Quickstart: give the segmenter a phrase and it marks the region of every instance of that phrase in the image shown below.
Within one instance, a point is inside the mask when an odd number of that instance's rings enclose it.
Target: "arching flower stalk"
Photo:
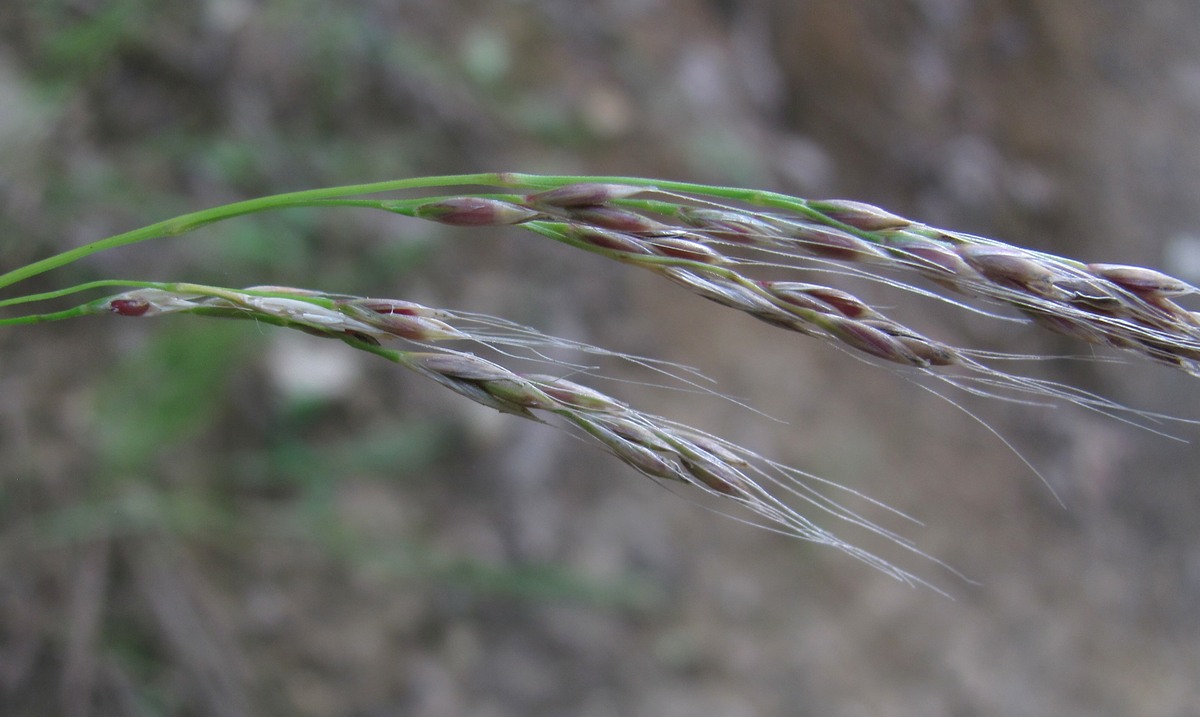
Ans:
[[[1077,388],[1000,370],[997,361],[1029,357],[974,350],[920,332],[823,278],[845,275],[939,301],[980,316],[1028,322],[1087,344],[1105,346],[1200,376],[1200,315],[1176,302],[1198,292],[1192,285],[1149,268],[1102,263],[1086,263],[922,224],[866,204],[841,200],[808,200],[772,192],[628,177],[582,177],[492,173],[419,178],[280,194],[191,213],[107,238],[0,274],[1,289],[107,249],[186,232],[238,216],[293,207],[345,207],[382,210],[426,221],[487,231],[511,226],[654,273],[690,292],[774,326],[820,340],[872,362],[881,362],[914,379],[932,379],[977,394],[1025,402],[1064,401],[1141,425],[1164,417],[1128,408]],[[407,301],[327,294],[279,286],[235,290],[196,284],[100,280],[71,288],[0,300],[0,308],[56,299],[86,291],[117,286],[132,290],[65,310],[0,319],[0,326],[44,322],[100,313],[137,317],[173,313],[256,320],[335,339],[390,360],[482,404],[523,418],[573,427],[640,472],[660,481],[690,485],[747,508],[771,529],[834,546],[903,580],[915,578],[874,555],[849,545],[815,522],[812,511],[880,534],[917,553],[913,545],[846,508],[836,497],[866,500],[863,496],[770,460],[717,437],[641,411],[574,380],[591,369],[548,358],[554,348],[619,358],[652,369],[685,389],[715,392],[691,369],[556,338],[498,318],[432,308]],[[543,364],[538,372],[519,372],[473,353],[482,346],[504,358],[518,354]],[[442,190],[442,196],[368,198],[372,193]]]

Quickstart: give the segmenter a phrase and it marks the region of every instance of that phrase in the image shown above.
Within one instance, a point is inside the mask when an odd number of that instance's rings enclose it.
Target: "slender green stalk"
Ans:
[[[27,265],[0,275],[0,290],[26,279],[66,265],[101,251],[158,238],[182,235],[209,224],[237,217],[276,209],[309,206],[329,200],[356,195],[441,186],[480,184],[495,184],[496,174],[479,174],[397,180],[285,193],[238,202],[182,215],[100,240]]]
[[[69,250],[0,275],[0,289],[79,260],[101,251],[158,238],[178,236],[210,224],[241,216],[279,209],[334,204],[330,200],[360,195],[451,186],[490,186],[529,189],[552,189],[584,182],[596,182],[657,189],[670,192],[694,193],[771,208],[795,211],[820,222],[824,218],[820,213],[809,209],[805,201],[772,192],[631,177],[547,176],[511,173],[480,173],[412,178],[283,193],[229,204],[178,216]],[[346,206],[372,206],[383,209],[378,202],[342,202]]]

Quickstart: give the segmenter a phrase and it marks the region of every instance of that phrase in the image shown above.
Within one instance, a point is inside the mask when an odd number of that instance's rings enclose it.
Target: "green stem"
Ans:
[[[68,264],[101,251],[157,238],[181,235],[206,225],[231,218],[278,208],[308,206],[342,197],[417,188],[471,184],[496,185],[501,174],[485,174],[427,177],[291,192],[238,202],[182,215],[72,249],[0,275],[0,289]]]
[[[122,287],[133,288],[161,288],[162,285],[156,282],[151,282],[127,280],[99,280],[53,291],[16,297],[3,300],[0,300],[0,308],[21,304],[54,299],[98,288]],[[10,320],[4,318],[0,323],[0,325]]]
[[[0,319],[0,326],[44,323],[81,317],[89,315],[94,312],[90,309],[90,304],[86,304],[60,311]]]
[[[0,275],[0,289],[76,261],[101,251],[157,238],[182,235],[209,224],[240,216],[281,208],[313,206],[349,206],[372,207],[403,213],[421,200],[363,200],[345,199],[350,196],[437,187],[476,185],[531,190],[550,189],[576,183],[600,182],[642,187],[666,192],[693,194],[743,202],[758,206],[792,211],[825,223],[831,221],[803,200],[774,192],[633,177],[601,176],[550,176],[508,173],[481,173],[475,174],[432,176],[291,192],[237,202],[182,215],[87,244],[32,263]]]

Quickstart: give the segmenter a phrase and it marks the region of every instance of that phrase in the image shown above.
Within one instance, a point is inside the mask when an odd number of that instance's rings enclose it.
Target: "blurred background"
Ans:
[[[957,399],[1012,443],[1016,452],[961,410],[882,369],[711,305],[639,272],[517,232],[463,233],[388,216],[329,209],[244,218],[191,235],[104,254],[20,286],[29,293],[102,277],[283,285],[407,299],[507,317],[571,339],[696,365],[784,426],[720,401],[676,393],[625,396],[645,410],[683,419],[906,510],[925,524],[888,523],[970,579],[957,579],[916,556],[887,554],[951,594],[905,586],[842,555],[729,521],[557,431],[496,415],[347,347],[263,327],[178,318],[132,321],[111,317],[0,331],[0,705],[3,715],[727,715],[1194,715],[1200,700],[1200,493],[1196,447],[1084,412]],[[1001,0],[601,0],[593,3],[346,0],[8,0],[0,4],[0,265],[4,269],[185,211],[281,191],[419,175],[499,170],[644,175],[866,200],[926,222],[1094,261],[1150,265],[1200,280],[1200,5],[1184,0],[1138,4]],[[1197,418],[1195,380],[1162,367],[1057,360],[1015,367],[1148,409]],[[1078,348],[1029,328],[947,312],[908,296],[867,294],[928,333],[962,346],[1062,354]],[[1200,429],[1176,424],[1166,430],[1195,444]]]

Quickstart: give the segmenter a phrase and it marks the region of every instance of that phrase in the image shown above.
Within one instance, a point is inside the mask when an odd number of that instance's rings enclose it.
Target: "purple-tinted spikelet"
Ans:
[[[843,224],[865,231],[875,231],[908,227],[912,225],[912,221],[872,205],[852,200],[838,200],[820,200],[809,202],[809,207],[818,211],[827,217]]]
[[[438,200],[419,205],[414,211],[415,216],[448,225],[469,227],[484,226],[497,226],[518,224],[535,218],[539,214],[536,210],[496,199],[469,196]]]
[[[572,208],[604,205],[616,199],[622,199],[646,191],[645,188],[624,185],[603,183],[576,183],[528,195],[525,199],[527,204],[534,206],[565,208]]]

